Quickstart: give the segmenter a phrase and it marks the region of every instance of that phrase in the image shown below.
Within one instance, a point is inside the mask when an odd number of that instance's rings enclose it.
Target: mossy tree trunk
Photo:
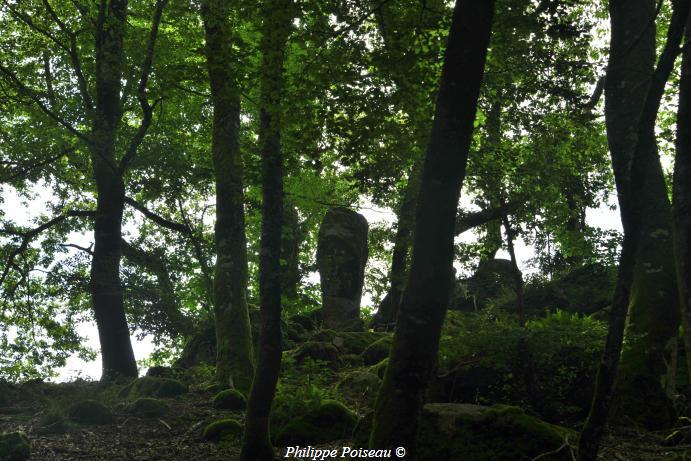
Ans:
[[[262,37],[261,41],[262,63],[260,89],[260,120],[259,139],[262,161],[262,185],[263,193],[259,275],[261,322],[258,363],[248,402],[243,442],[240,458],[242,461],[271,460],[275,458],[269,432],[269,417],[281,365],[281,254],[282,224],[284,208],[283,197],[283,162],[281,148],[281,116],[284,87],[284,68],[286,43],[292,28],[293,0],[272,0],[262,3]]]
[[[643,123],[641,116],[651,84],[656,57],[655,40],[656,0],[636,0],[632,1],[612,0],[609,5],[612,33],[605,91],[606,128],[622,217],[634,211],[630,209],[631,197],[635,192],[629,172],[635,150],[644,146],[651,150],[644,155],[651,160],[645,171],[645,179],[640,186],[644,187],[639,204],[642,215],[640,240],[635,258],[635,263],[626,331],[629,346],[623,351],[617,387],[618,398],[614,410],[617,415],[652,429],[671,425],[675,421],[670,399],[673,392],[677,336],[679,325],[678,293],[676,285],[672,239],[671,210],[666,185],[657,152],[654,121]]]
[[[648,199],[646,195],[650,172],[659,163],[655,143],[655,137],[645,135],[654,127],[665,85],[673,68],[691,2],[684,0],[675,3],[666,44],[655,71],[643,96],[643,102],[637,117],[637,125],[634,129],[635,143],[627,175],[617,183],[624,236],[606,343],[597,375],[595,390],[589,414],[579,440],[578,461],[595,461],[600,443],[615,395],[614,386],[618,371],[627,311],[634,295],[633,288],[636,282],[639,250],[646,238],[644,222],[647,218],[644,202]],[[625,23],[613,23],[612,34],[620,34]],[[610,9],[623,6],[610,2]],[[627,188],[624,195],[621,189],[622,185]],[[608,85],[622,85],[609,81]],[[644,406],[650,402],[642,401]],[[634,15],[633,20],[640,19]]]
[[[691,230],[691,15],[686,24],[684,50],[682,60],[682,68],[679,89],[679,101],[677,119],[676,154],[674,168],[673,193],[673,208],[676,266],[681,312],[684,323],[684,341],[686,352],[687,367],[691,381]]]
[[[216,379],[221,384],[232,384],[243,392],[249,390],[254,372],[254,356],[246,295],[248,270],[244,212],[243,169],[239,143],[240,111],[240,93],[237,70],[231,64],[236,60],[233,56],[229,18],[231,13],[230,2],[226,0],[203,0],[201,10],[205,32],[207,68],[209,77],[213,109],[212,152],[216,198],[215,246],[216,254],[213,293],[217,346]]]
[[[453,246],[455,221],[461,187],[465,173],[480,87],[482,80],[494,13],[494,1],[459,0],[455,5],[442,72],[433,125],[424,164],[417,210],[411,270],[400,308],[388,367],[377,399],[370,442],[371,447],[407,447],[414,458],[414,439],[427,385],[436,363],[441,328],[448,304],[453,278]]]

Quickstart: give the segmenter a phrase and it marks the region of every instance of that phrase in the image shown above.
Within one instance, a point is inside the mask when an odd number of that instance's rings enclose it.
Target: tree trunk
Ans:
[[[441,328],[449,300],[453,277],[453,247],[455,220],[462,182],[464,178],[480,86],[482,81],[494,12],[494,1],[458,0],[455,6],[445,56],[432,131],[424,165],[417,210],[411,271],[401,304],[388,367],[377,399],[370,444],[376,448],[404,446],[414,455],[414,439],[428,381],[435,367]]]
[[[287,203],[284,207],[281,249],[282,293],[285,298],[296,303],[301,279],[299,260],[300,252],[300,247],[305,238],[305,234],[300,222],[297,208]]]
[[[260,92],[260,119],[259,142],[262,160],[263,193],[259,275],[261,322],[258,363],[248,403],[242,449],[240,457],[241,461],[272,460],[274,455],[269,432],[269,417],[281,364],[281,251],[283,208],[283,162],[281,148],[280,128],[282,95],[284,90],[283,71],[286,43],[292,27],[292,0],[274,0],[264,4],[261,47],[262,61]]]
[[[676,153],[674,168],[673,193],[673,209],[676,263],[681,312],[684,323],[684,341],[686,352],[687,368],[691,382],[691,228],[691,15],[686,23],[684,53],[683,51],[681,77],[679,87],[679,102],[677,120]]]
[[[615,381],[619,379],[617,375],[624,333],[627,311],[634,296],[639,248],[645,240],[645,223],[647,210],[643,203],[649,199],[646,195],[651,177],[650,172],[659,163],[654,136],[645,135],[654,127],[665,85],[673,68],[691,2],[686,0],[675,4],[665,47],[645,92],[642,96],[643,102],[640,107],[632,134],[635,141],[626,175],[618,180],[617,185],[624,236],[606,343],[597,375],[594,395],[589,414],[579,440],[578,461],[596,461],[599,446],[612,405]],[[618,23],[612,30],[613,45],[615,36],[626,23]],[[622,82],[610,81],[608,70],[607,85],[619,86]],[[621,4],[610,3],[610,9],[620,8]],[[648,405],[649,401],[642,401],[642,406]],[[622,54],[610,55],[611,59]],[[626,194],[622,193],[621,187],[625,188]],[[608,68],[614,69],[611,61]],[[631,19],[639,19],[634,15]]]
[[[249,390],[254,370],[254,356],[246,296],[248,271],[244,213],[243,170],[239,142],[240,110],[240,92],[233,63],[229,17],[231,12],[228,0],[205,0],[202,4],[202,15],[205,31],[207,68],[209,76],[213,109],[212,156],[215,177],[216,207],[215,239],[216,261],[214,275],[214,304],[217,344],[216,379],[219,383],[232,385],[245,392]]]
[[[109,380],[119,376],[136,377],[138,373],[125,314],[120,276],[122,221],[125,194],[123,181],[116,160],[116,145],[117,133],[122,114],[120,95],[122,88],[121,82],[124,60],[123,46],[126,24],[127,2],[114,0],[107,5],[102,5],[98,20],[95,39],[96,61],[96,105],[91,134],[90,152],[97,193],[97,202],[94,233],[94,250],[92,259],[90,289],[101,348],[102,360],[102,380]]]
[[[623,352],[617,387],[618,399],[614,410],[617,417],[624,417],[650,429],[672,425],[675,420],[670,398],[673,392],[676,343],[679,324],[679,314],[672,242],[671,209],[661,166],[657,154],[654,122],[641,124],[641,115],[651,83],[655,58],[655,0],[642,0],[628,1],[617,0],[609,2],[612,36],[605,90],[606,127],[622,216],[633,211],[628,209],[634,189],[630,182],[629,170],[635,149],[644,145],[652,151],[645,156],[651,159],[643,184],[644,190],[639,204],[642,215],[640,240],[636,255],[626,334],[629,345]]]

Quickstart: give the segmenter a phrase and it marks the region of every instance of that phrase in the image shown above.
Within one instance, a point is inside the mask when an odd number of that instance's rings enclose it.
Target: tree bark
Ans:
[[[269,416],[280,371],[282,350],[281,345],[281,251],[283,208],[283,162],[281,148],[281,110],[284,88],[283,72],[286,43],[292,27],[292,0],[274,0],[263,3],[263,17],[261,46],[262,60],[260,91],[260,120],[259,139],[262,161],[263,194],[259,276],[261,321],[258,363],[251,390],[246,417],[243,444],[240,457],[240,461],[273,460],[274,454],[269,432]]]
[[[453,245],[455,220],[462,182],[464,178],[480,87],[482,80],[494,13],[494,1],[458,0],[455,6],[445,56],[433,125],[424,165],[417,210],[411,271],[401,304],[388,366],[376,403],[370,446],[379,448],[405,446],[414,458],[414,439],[427,385],[435,366],[441,328],[449,300],[453,277]]]
[[[673,213],[677,278],[679,293],[681,312],[684,324],[684,340],[689,380],[691,381],[691,232],[691,15],[686,23],[685,34],[685,40],[679,89],[679,101],[677,117],[676,152],[674,168],[673,191]]]
[[[645,145],[651,151],[644,156],[650,159],[645,179],[641,184],[645,187],[639,205],[642,213],[640,242],[637,249],[626,332],[630,344],[623,352],[617,386],[618,397],[614,410],[617,417],[624,417],[650,429],[665,427],[673,424],[675,418],[670,399],[673,393],[676,341],[679,324],[678,293],[676,288],[671,221],[671,208],[656,145],[654,120],[643,123],[642,114],[651,83],[655,61],[655,0],[641,0],[629,1],[615,0],[609,4],[612,32],[609,62],[605,87],[605,113],[608,139],[622,217],[633,212],[630,208],[631,197],[636,191],[631,183],[630,168],[635,150]]]
[[[651,179],[650,171],[659,163],[654,136],[647,135],[654,126],[665,85],[673,68],[691,2],[684,0],[675,2],[666,44],[657,66],[642,97],[643,101],[637,116],[633,134],[635,141],[626,176],[619,178],[617,185],[624,236],[606,343],[597,374],[595,390],[590,410],[579,440],[578,461],[595,461],[601,440],[613,402],[615,381],[617,377],[627,312],[634,295],[639,249],[645,239],[645,223],[647,210],[644,204]],[[626,23],[619,23],[612,30],[613,46],[615,42],[614,37]],[[623,2],[615,3],[610,2],[610,10],[621,7]],[[623,83],[608,81],[607,85],[619,86]],[[611,54],[610,60],[621,54]],[[636,20],[641,18],[634,16],[628,19]],[[627,192],[622,193],[621,186]],[[609,68],[616,64],[616,59]]]
[[[124,61],[123,43],[126,25],[127,0],[114,0],[108,3],[101,2],[95,37],[96,63],[96,104],[91,133],[90,153],[97,192],[97,201],[94,232],[94,247],[91,270],[90,289],[101,348],[102,360],[102,380],[109,380],[119,376],[137,377],[138,372],[130,338],[130,333],[125,314],[120,276],[122,221],[125,193],[124,184],[116,162],[116,139],[122,115],[120,95]]]
[[[209,77],[213,109],[212,154],[215,182],[216,206],[215,241],[216,258],[213,293],[217,348],[216,379],[219,383],[232,385],[245,392],[249,390],[254,372],[254,356],[246,295],[248,270],[244,212],[243,169],[239,143],[240,111],[240,92],[233,63],[229,18],[231,11],[229,0],[203,0],[201,9],[205,32],[207,69]]]

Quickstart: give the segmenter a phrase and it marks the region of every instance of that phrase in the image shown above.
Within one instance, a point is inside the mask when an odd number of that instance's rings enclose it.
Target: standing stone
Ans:
[[[321,283],[323,314],[323,327],[346,331],[361,329],[360,306],[364,281],[364,271],[368,255],[367,237],[368,233],[368,224],[363,215],[349,209],[337,207],[329,210],[324,217],[318,234],[317,262]]]

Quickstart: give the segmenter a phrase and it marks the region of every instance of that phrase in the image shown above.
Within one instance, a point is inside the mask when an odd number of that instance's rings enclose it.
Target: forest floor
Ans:
[[[158,460],[211,460],[236,460],[240,450],[237,445],[212,443],[203,439],[202,434],[204,427],[212,421],[231,417],[241,419],[243,412],[214,409],[211,403],[212,394],[208,392],[193,391],[169,400],[172,409],[162,417],[148,418],[133,416],[117,405],[113,407],[114,421],[108,425],[84,425],[70,424],[63,433],[45,434],[41,429],[41,420],[55,408],[56,402],[70,402],[98,390],[96,384],[83,382],[59,384],[35,383],[25,384],[16,388],[18,397],[11,405],[0,407],[0,432],[23,431],[32,443],[32,460],[40,461],[67,460],[153,461]],[[684,460],[687,452],[691,455],[691,445],[662,446],[663,440],[670,432],[644,432],[623,428],[618,428],[611,431],[604,440],[599,459],[610,461]],[[330,448],[353,444],[351,440],[329,443]]]

